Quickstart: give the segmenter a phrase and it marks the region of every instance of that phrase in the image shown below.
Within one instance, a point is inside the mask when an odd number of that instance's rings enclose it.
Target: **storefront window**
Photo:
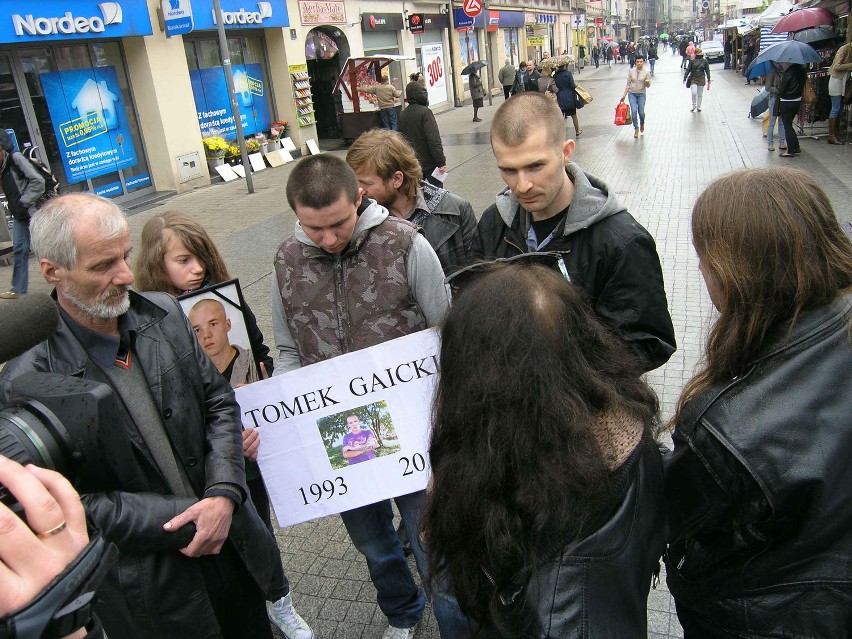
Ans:
[[[231,107],[216,34],[201,38],[184,38],[184,45],[202,137],[221,136],[228,140],[236,140],[236,126],[231,114]],[[242,123],[244,137],[268,131],[272,122],[272,106],[271,85],[268,78],[265,49],[262,35],[238,35],[228,37],[227,41]]]
[[[518,66],[520,61],[519,58],[519,47],[518,32],[517,28],[509,28],[504,30],[504,48],[505,58],[508,58],[514,66]]]
[[[447,102],[446,63],[444,55],[441,31],[430,32],[415,36],[415,52],[417,67],[424,75],[430,106],[434,107]]]
[[[43,147],[41,157],[47,160],[61,184],[62,192],[89,190],[106,197],[117,197],[152,185],[120,44],[116,41],[19,50],[17,56],[23,72],[36,121],[40,130]]]

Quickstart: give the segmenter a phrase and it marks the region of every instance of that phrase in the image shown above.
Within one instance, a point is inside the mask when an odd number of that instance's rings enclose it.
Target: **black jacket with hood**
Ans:
[[[418,82],[410,82],[406,88],[406,97],[408,105],[399,116],[398,127],[399,132],[408,140],[414,150],[423,171],[424,178],[430,176],[436,167],[445,166],[446,160],[438,127],[434,115],[429,107],[428,94],[426,88]]]
[[[574,195],[566,216],[556,228],[550,241],[538,249],[542,251],[567,251],[565,262],[572,282],[584,290],[600,319],[623,338],[639,358],[645,371],[654,369],[665,363],[677,348],[671,318],[669,314],[659,258],[653,238],[626,210],[624,206],[602,181],[582,171],[576,163],[569,162],[566,170],[574,185]],[[531,216],[520,205],[507,187],[497,195],[497,202],[486,210],[479,221],[478,234],[482,250],[486,258],[504,258],[530,251],[527,242]]]
[[[15,218],[26,220],[33,211],[33,206],[44,193],[45,189],[45,181],[23,154],[15,151],[11,137],[5,130],[0,129],[0,147],[3,151],[3,159],[0,165],[0,181],[10,211]]]

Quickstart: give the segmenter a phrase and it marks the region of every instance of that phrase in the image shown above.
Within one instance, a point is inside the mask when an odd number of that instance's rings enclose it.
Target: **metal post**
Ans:
[[[483,7],[484,22],[485,28],[485,53],[486,51],[485,61],[487,66],[488,82],[488,96],[489,106],[493,106],[493,93],[492,89],[493,79],[493,64],[490,46],[490,38],[489,23],[490,21],[489,4],[488,0],[485,0]]]
[[[241,159],[245,172],[245,177],[249,194],[254,193],[251,168],[245,143],[238,104],[237,104],[233,74],[226,38],[220,0],[213,0],[213,3],[217,26],[220,54],[224,71],[231,104],[231,112],[235,122],[237,138],[241,155]]]
[[[449,23],[448,35],[450,70],[450,75],[453,79],[453,89],[454,105],[457,109],[463,106],[463,100],[459,98],[458,91],[458,87],[454,61],[453,32],[459,33],[454,29],[454,18],[452,1],[446,5],[448,13]]]

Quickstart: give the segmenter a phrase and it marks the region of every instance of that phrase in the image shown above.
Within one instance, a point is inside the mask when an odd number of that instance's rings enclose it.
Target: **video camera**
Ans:
[[[25,373],[11,381],[8,403],[0,411],[0,454],[23,465],[30,464],[57,471],[65,476],[78,492],[87,492],[100,483],[104,469],[115,468],[117,461],[104,456],[108,441],[116,437],[114,425],[119,422],[115,396],[107,385],[74,377],[49,373]],[[40,639],[64,636],[85,624],[91,616],[95,591],[116,555],[116,549],[95,533],[86,549],[37,597],[24,608],[0,619],[0,638]],[[0,363],[4,363],[45,340],[56,331],[59,318],[54,301],[47,295],[32,294],[2,305],[0,309]],[[22,508],[5,487],[0,485],[0,500],[23,518]]]

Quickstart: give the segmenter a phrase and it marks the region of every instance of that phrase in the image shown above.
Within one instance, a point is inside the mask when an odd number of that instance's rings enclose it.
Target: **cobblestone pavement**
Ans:
[[[757,89],[745,85],[742,77],[713,64],[711,90],[705,94],[702,112],[691,113],[689,91],[682,86],[679,58],[663,53],[648,93],[646,133],[634,141],[632,128],[613,126],[614,108],[624,88],[627,65],[584,69],[575,79],[593,94],[595,101],[579,112],[582,130],[574,157],[586,170],[604,179],[656,239],[666,281],[666,290],[678,340],[678,350],[667,364],[648,376],[660,396],[664,422],[671,414],[679,391],[694,369],[713,311],[699,274],[689,235],[689,217],[693,200],[710,181],[723,173],[747,167],[797,166],[813,174],[827,190],[843,223],[852,221],[850,190],[852,183],[852,146],[829,146],[823,139],[802,139],[802,156],[789,160],[767,151],[759,121],[747,119],[748,107]],[[198,217],[220,246],[232,272],[239,276],[246,296],[272,346],[269,292],[272,254],[282,239],[292,234],[295,220],[283,194],[290,169],[286,166],[255,175],[256,194],[247,195],[244,182],[215,185],[173,197],[146,211],[130,211],[130,223],[135,240],[148,217],[164,210],[179,210]],[[278,537],[298,609],[323,639],[380,638],[387,623],[377,606],[365,563],[350,544],[340,518],[333,516],[280,531]],[[446,187],[470,200],[478,216],[492,201],[502,184],[489,147],[488,128],[493,114],[503,97],[494,95],[494,104],[479,111],[484,121],[474,125],[470,106],[449,110],[436,118],[444,138],[450,172]],[[671,599],[663,585],[650,593],[648,627],[651,637],[682,637]],[[435,620],[429,613],[416,631],[419,639],[439,637]],[[31,261],[31,291],[49,290]],[[8,290],[12,268],[0,266],[0,290]]]

